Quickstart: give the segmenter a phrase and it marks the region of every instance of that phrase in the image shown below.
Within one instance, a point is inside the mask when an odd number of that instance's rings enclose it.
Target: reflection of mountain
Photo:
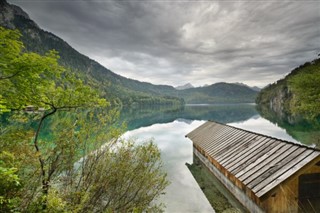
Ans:
[[[297,140],[305,144],[309,145],[314,144],[318,147],[320,148],[320,120],[313,122],[308,121],[303,119],[291,119],[293,118],[289,116],[283,117],[285,116],[279,117],[278,114],[267,107],[261,107],[257,108],[261,116],[266,119],[286,130],[287,133]]]
[[[244,121],[258,114],[256,110],[254,105],[241,104],[239,105],[217,105],[195,106],[186,106],[179,108],[167,108],[156,106],[151,107],[147,108],[141,108],[131,109],[124,108],[121,113],[121,120],[126,121],[128,126],[128,130],[136,129],[142,127],[150,126],[157,123],[168,123],[178,119],[189,120],[191,121],[196,120],[214,120],[223,123],[237,122]]]
[[[187,124],[190,124],[194,121],[192,120],[187,119],[179,118],[177,119],[176,120],[176,121],[183,122]]]

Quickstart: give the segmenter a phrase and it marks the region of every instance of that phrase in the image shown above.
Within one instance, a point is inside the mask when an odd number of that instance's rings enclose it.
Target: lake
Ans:
[[[123,108],[120,115],[119,122],[127,122],[127,132],[122,136],[126,138],[137,138],[137,143],[141,143],[151,138],[160,148],[165,169],[168,174],[168,178],[171,183],[166,189],[166,193],[158,202],[163,202],[166,206],[166,212],[213,212],[212,208],[186,164],[193,164],[193,153],[192,142],[184,136],[208,120],[216,121],[240,128],[297,143],[302,143],[319,147],[320,141],[320,122],[315,124],[305,121],[297,123],[293,123],[291,118],[280,118],[275,113],[262,110],[257,110],[255,104],[217,104],[215,105],[188,105],[181,107],[174,107],[152,106],[136,108]],[[70,112],[60,112],[46,121],[41,136],[49,141],[53,136],[49,125],[56,125]],[[5,118],[11,114],[5,114],[0,117],[1,125],[5,126],[8,125]],[[24,124],[35,129],[37,123]],[[224,187],[216,187],[221,191]],[[233,200],[231,205],[237,205]],[[36,114],[30,114],[30,116],[36,116]],[[71,113],[71,117],[76,115]],[[224,194],[224,190],[220,193]]]
[[[213,212],[212,208],[195,180],[186,165],[186,163],[192,164],[193,160],[193,154],[192,143],[189,139],[185,138],[185,135],[208,120],[213,120],[233,126],[285,140],[300,143],[298,140],[291,136],[292,132],[296,133],[295,128],[297,127],[298,131],[303,132],[300,127],[290,124],[290,135],[285,128],[279,126],[276,121],[270,121],[264,118],[256,109],[255,104],[238,104],[236,105],[230,104],[228,105],[187,105],[179,109],[160,107],[148,107],[133,109],[123,109],[121,115],[121,119],[126,121],[128,126],[128,131],[124,134],[123,138],[136,138],[138,143],[140,143],[148,139],[152,138],[161,150],[163,162],[169,179],[171,183],[161,200],[166,206],[166,212]]]

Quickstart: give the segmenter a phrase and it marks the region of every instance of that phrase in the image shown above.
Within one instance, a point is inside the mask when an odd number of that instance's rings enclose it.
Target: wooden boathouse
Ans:
[[[185,136],[193,141],[194,153],[201,161],[222,183],[250,212],[320,212],[320,150],[306,146],[255,133],[212,121],[208,121]]]

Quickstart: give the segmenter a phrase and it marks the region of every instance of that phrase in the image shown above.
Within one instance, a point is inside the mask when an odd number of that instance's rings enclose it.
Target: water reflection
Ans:
[[[320,147],[320,119],[311,121],[299,116],[291,116],[284,113],[280,114],[273,111],[266,107],[259,107],[258,110],[259,114],[264,118],[270,121],[275,125],[280,127],[286,130],[287,133],[292,136],[295,140],[299,141],[304,144]]]
[[[179,120],[187,123],[194,120],[214,120],[223,123],[238,122],[246,120],[258,114],[255,108],[255,105],[249,104],[238,104],[222,105],[217,104],[215,105],[187,105],[183,107],[177,108],[170,108],[166,107],[156,106],[141,108],[124,108],[121,112],[121,120],[127,122],[128,126],[128,130],[131,130],[152,125],[156,123],[169,123],[179,119]]]
[[[297,143],[301,143],[288,134],[286,130],[282,128],[263,118],[259,115],[257,115],[247,120],[239,122],[236,122],[228,123],[229,125],[243,129],[250,131],[254,131],[254,132],[281,139]]]
[[[189,123],[195,120],[211,120],[223,123],[227,123],[256,132],[294,142],[300,142],[309,145],[314,145],[320,147],[320,121],[312,123],[304,120],[293,121],[291,118],[279,117],[274,113],[270,111],[262,110],[257,111],[255,105],[249,104],[236,104],[222,105],[217,104],[215,105],[189,105],[179,108],[172,108],[156,106],[141,108],[126,108],[121,111],[121,121],[126,121],[128,126],[128,130],[133,130],[142,127],[146,127],[154,124],[169,123],[177,120],[182,122]]]
[[[196,121],[189,123],[178,121],[174,121],[166,124],[155,124],[148,127],[144,127],[127,132],[124,136],[125,138],[138,137],[138,141],[142,142],[150,138],[153,138],[155,142],[161,150],[162,158],[166,170],[168,174],[168,177],[171,182],[170,186],[167,189],[166,195],[162,197],[161,201],[166,204],[166,212],[213,212],[212,208],[193,177],[185,164],[186,163],[192,163],[192,143],[184,137],[188,132],[202,124],[205,121]]]
[[[124,136],[125,138],[136,137],[140,142],[150,138],[154,138],[154,140],[161,150],[162,156],[171,185],[167,189],[167,194],[162,197],[162,201],[167,205],[166,212],[212,212],[210,205],[185,164],[186,163],[192,164],[193,151],[191,141],[185,138],[185,135],[208,120],[213,120],[251,131],[299,143],[282,128],[260,116],[256,110],[254,105],[212,105],[210,106],[185,106],[184,108],[174,109],[157,108],[157,109],[133,109],[125,111],[122,116],[127,119],[129,130]]]

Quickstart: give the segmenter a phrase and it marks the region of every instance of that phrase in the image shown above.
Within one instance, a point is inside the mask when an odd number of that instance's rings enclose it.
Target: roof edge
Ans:
[[[300,143],[296,143],[294,142],[281,139],[270,136],[264,134],[251,131],[236,127],[226,124],[211,120],[206,121],[209,122],[211,122],[216,123],[221,125],[226,126],[239,130],[244,131],[249,133],[254,134],[261,136],[267,137],[268,138],[273,139],[290,144],[309,149],[320,152],[320,149],[315,147],[308,146],[304,144]]]

